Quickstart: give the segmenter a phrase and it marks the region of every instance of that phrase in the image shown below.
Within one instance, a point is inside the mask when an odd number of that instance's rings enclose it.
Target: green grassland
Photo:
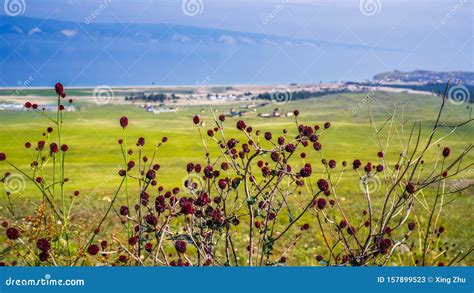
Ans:
[[[124,115],[128,116],[130,122],[127,132],[128,146],[134,146],[138,137],[143,136],[147,140],[144,149],[150,158],[155,146],[165,135],[169,141],[159,148],[156,161],[162,166],[157,176],[158,184],[168,188],[181,185],[186,174],[185,167],[188,162],[204,162],[205,154],[198,131],[192,122],[193,115],[199,114],[207,125],[205,129],[213,127],[210,106],[184,106],[176,113],[151,114],[138,107],[129,105],[113,105],[97,106],[81,102],[78,96],[77,111],[66,114],[63,136],[63,142],[68,144],[70,149],[66,157],[67,166],[66,175],[69,179],[66,188],[68,195],[75,190],[81,190],[74,218],[90,224],[100,216],[121,180],[116,172],[123,161],[118,140],[124,136],[117,120]],[[341,171],[342,160],[350,162],[355,159],[377,163],[378,144],[370,123],[366,94],[338,94],[312,99],[291,102],[279,107],[285,110],[299,109],[301,114],[298,118],[301,123],[311,125],[320,124],[330,120],[332,125],[321,137],[324,157],[338,161],[337,173]],[[407,138],[414,121],[422,121],[423,143],[431,130],[441,101],[439,97],[377,92],[370,102],[374,120],[379,128],[385,125],[380,133],[384,147],[387,145],[386,159],[394,165],[402,149],[399,136]],[[39,113],[0,111],[0,151],[6,153],[9,161],[29,172],[29,165],[34,158],[33,152],[24,148],[23,144],[29,140],[34,146],[51,124]],[[472,229],[473,192],[472,187],[459,195],[455,201],[445,206],[440,220],[447,232],[441,236],[440,245],[456,243],[456,249],[466,250],[472,246],[474,237]],[[226,122],[226,137],[233,136],[244,142],[244,137],[235,130],[235,121],[243,119],[256,130],[271,130],[276,138],[286,128],[290,135],[296,135],[294,117],[280,118],[261,118],[254,114],[241,118],[229,118]],[[344,206],[353,212],[350,216],[361,221],[364,204],[364,196],[359,187],[359,180],[355,172],[348,170],[344,176],[338,191]],[[20,209],[13,217],[9,212],[4,187],[0,185],[0,219],[18,218],[31,211],[34,205],[30,203],[41,197],[29,183],[21,193],[11,195],[12,204]],[[315,255],[325,252],[315,223],[302,240],[304,244],[294,251],[289,259],[289,264],[316,264]],[[440,143],[440,147],[449,146],[452,150],[453,157],[461,152],[474,138],[472,123],[458,129]],[[448,103],[441,122],[452,124],[466,120],[470,115],[466,105],[453,105]],[[308,161],[314,164],[313,184],[323,172],[320,156],[309,146],[305,151],[308,155]],[[469,172],[467,176],[448,180],[446,188],[460,180],[473,182],[474,172]],[[291,199],[299,208],[309,195],[292,194]],[[426,171],[434,164],[429,159],[441,150],[435,146],[426,157]],[[217,155],[217,149],[212,140],[203,134],[211,154]],[[217,113],[226,113],[231,105],[211,107]],[[16,172],[6,164],[0,164],[0,172]],[[291,163],[294,168],[301,168],[303,161],[297,157]],[[402,256],[397,256],[391,264],[414,264],[406,261],[401,262]],[[256,111],[269,113],[275,106],[271,104]],[[394,113],[393,127],[383,123]],[[443,128],[435,139],[449,133],[450,128]],[[465,164],[473,162],[473,155],[469,154],[464,160]],[[433,195],[428,192],[424,196],[430,204],[433,200]],[[417,206],[417,214],[421,217],[427,213]],[[373,196],[375,201],[383,195],[381,191]],[[466,262],[472,265],[474,261],[471,255]],[[124,196],[120,195],[119,204],[124,202]],[[310,214],[300,221],[309,220]],[[40,95],[48,95],[41,90]],[[387,143],[389,129],[390,137]]]

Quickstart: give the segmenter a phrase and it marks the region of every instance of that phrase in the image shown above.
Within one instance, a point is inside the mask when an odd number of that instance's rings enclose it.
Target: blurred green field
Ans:
[[[66,113],[63,142],[69,145],[66,176],[70,179],[66,186],[67,195],[76,190],[82,191],[77,203],[80,208],[75,217],[89,223],[99,217],[120,181],[117,171],[123,160],[117,140],[124,136],[117,120],[124,115],[128,116],[130,122],[127,132],[128,145],[133,146],[139,136],[146,138],[145,150],[150,158],[155,145],[166,135],[169,141],[158,150],[157,161],[161,166],[158,176],[158,184],[169,188],[182,185],[187,162],[205,162],[204,150],[196,128],[192,122],[193,115],[198,113],[210,128],[213,120],[208,106],[186,106],[176,113],[151,114],[140,108],[129,105],[115,105],[97,106],[80,102],[78,97],[77,111]],[[300,109],[301,114],[299,118],[302,124],[315,125],[330,121],[333,126],[320,138],[325,158],[337,160],[339,169],[343,160],[350,162],[355,159],[376,162],[378,148],[374,133],[370,126],[365,94],[341,94],[300,101],[294,101],[278,107],[287,110]],[[377,92],[371,102],[374,118],[379,128],[395,110],[394,128],[404,125],[406,138],[414,121],[422,121],[424,140],[431,129],[440,103],[440,97]],[[31,112],[0,111],[0,151],[6,153],[9,161],[26,170],[33,159],[33,152],[24,148],[24,143],[28,141],[35,145],[50,124],[41,115]],[[441,242],[456,243],[458,249],[465,250],[473,246],[474,234],[472,228],[473,188],[463,192],[456,200],[445,207],[441,220],[447,232]],[[296,134],[294,118],[261,118],[254,114],[241,118],[229,118],[226,122],[226,135],[244,139],[235,129],[235,121],[243,119],[256,130],[272,130],[275,138],[285,128],[292,134]],[[357,176],[354,172],[347,172],[338,191],[347,208],[358,212],[351,216],[357,219],[362,217],[361,212],[365,207]],[[317,235],[318,231],[315,224],[308,235],[304,237],[304,246],[295,252],[291,259],[290,264],[316,264],[314,257],[323,247]],[[459,154],[468,144],[473,142],[474,135],[472,123],[458,129],[441,143],[441,147],[450,146],[454,155]],[[21,206],[24,212],[34,207],[28,203],[41,196],[28,183],[23,191],[11,196],[13,205]],[[448,105],[441,121],[452,123],[463,121],[470,116],[466,105]],[[400,142],[393,128],[391,137],[385,159],[395,164],[401,151]],[[24,216],[19,213],[13,216],[6,210],[7,202],[3,184],[0,188],[0,220]],[[309,161],[315,164],[315,178],[322,173],[320,158],[312,148],[308,148]],[[467,176],[448,180],[448,188],[459,180],[472,182],[474,174],[471,170]],[[212,154],[217,154],[211,139],[203,134]],[[217,113],[227,113],[230,106],[213,106]],[[6,164],[0,164],[0,172],[16,172]],[[277,106],[271,104],[263,108],[259,108],[257,112],[269,112]],[[295,159],[292,165],[296,168],[302,166],[302,161]],[[473,163],[473,154],[465,158],[464,163]],[[440,150],[435,147],[426,158],[431,157]],[[450,129],[442,129],[437,137],[448,133]],[[466,261],[473,265],[473,259],[471,255]],[[297,204],[299,200],[295,193],[293,199]],[[427,193],[427,202],[434,199]],[[426,169],[431,165],[427,158]],[[386,138],[387,133],[383,131],[382,138]],[[120,203],[125,200],[121,194]],[[397,264],[396,257],[393,264]]]

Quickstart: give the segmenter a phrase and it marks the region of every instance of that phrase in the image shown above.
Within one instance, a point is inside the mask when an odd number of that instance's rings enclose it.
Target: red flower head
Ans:
[[[50,149],[51,153],[58,153],[59,151],[58,145],[55,143],[51,143],[50,145]]]
[[[239,120],[236,125],[237,129],[242,130],[244,130],[246,127],[246,125],[244,121],[243,120]]]
[[[15,240],[19,238],[20,234],[19,230],[18,229],[14,227],[11,227],[6,230],[6,232],[7,238],[11,240]]]
[[[99,251],[100,250],[98,245],[94,244],[93,244],[89,246],[87,250],[90,255],[96,255]]]
[[[120,126],[125,129],[128,125],[128,118],[126,116],[122,116],[119,121],[120,122]]]
[[[185,253],[186,251],[186,242],[181,240],[179,240],[175,242],[175,246],[176,250],[180,253]]]
[[[195,123],[196,125],[200,123],[200,117],[197,115],[196,114],[193,118],[194,125]]]
[[[449,156],[451,151],[449,147],[445,147],[443,150],[442,154],[445,158]]]
[[[59,95],[63,94],[64,90],[64,88],[62,84],[60,83],[56,83],[55,88],[56,93]]]

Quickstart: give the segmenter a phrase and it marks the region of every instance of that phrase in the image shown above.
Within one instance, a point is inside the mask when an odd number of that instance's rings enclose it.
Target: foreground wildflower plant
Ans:
[[[26,142],[24,146],[35,154],[29,170],[24,171],[8,160],[8,155],[0,151],[0,161],[24,175],[39,192],[38,207],[35,214],[23,220],[3,221],[5,241],[0,264],[39,265],[118,265],[217,266],[246,265],[257,266],[284,265],[291,261],[293,249],[305,239],[320,237],[314,260],[320,265],[386,265],[398,249],[408,246],[409,237],[418,237],[419,253],[410,252],[415,265],[454,265],[460,263],[471,251],[450,258],[436,251],[438,239],[446,230],[440,223],[443,200],[448,193],[445,189],[445,180],[464,172],[470,165],[465,166],[463,159],[471,150],[471,145],[455,157],[448,146],[439,149],[433,169],[428,172],[423,170],[424,158],[429,150],[435,149],[440,142],[434,140],[435,133],[442,127],[456,128],[463,125],[442,125],[439,120],[447,99],[444,94],[437,119],[426,141],[422,143],[421,124],[414,123],[395,165],[387,163],[387,149],[383,148],[378,135],[379,149],[371,163],[355,158],[350,162],[339,162],[324,156],[324,136],[333,125],[326,121],[322,127],[302,123],[300,111],[294,110],[295,130],[278,133],[255,129],[242,119],[234,123],[223,114],[213,116],[211,129],[205,129],[202,116],[196,115],[190,119],[201,139],[205,156],[183,165],[184,186],[168,186],[159,180],[161,166],[158,162],[158,150],[169,140],[165,136],[156,144],[152,153],[146,154],[143,147],[150,142],[141,136],[133,145],[127,137],[127,129],[134,124],[125,116],[119,118],[117,125],[123,132],[117,143],[123,159],[117,175],[121,181],[104,213],[86,235],[80,222],[71,226],[70,217],[80,190],[67,190],[66,166],[69,149],[62,136],[64,114],[68,104],[63,86],[59,83],[54,87],[58,96],[56,117],[50,117],[34,103],[26,102],[25,107],[41,114],[50,123],[42,139],[35,143]],[[339,192],[340,179],[347,171],[356,173],[364,194],[366,209],[356,212],[350,204],[342,202]],[[419,210],[427,213],[425,221],[420,221],[420,215],[413,212],[417,199],[425,191],[434,193],[434,204]],[[369,180],[375,176],[383,178],[384,186],[376,195],[369,189]],[[105,223],[107,219],[119,222],[121,230],[108,232]],[[225,130],[230,127],[235,128],[239,135],[232,137]],[[217,146],[217,152],[211,154],[208,146],[213,143]],[[321,161],[317,164],[309,163],[309,158],[315,156]],[[375,122],[371,119],[372,127],[379,133]],[[297,202],[289,200],[297,195]]]

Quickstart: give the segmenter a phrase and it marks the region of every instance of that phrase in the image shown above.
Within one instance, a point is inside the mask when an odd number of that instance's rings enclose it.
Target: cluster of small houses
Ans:
[[[29,110],[22,104],[10,103],[0,103],[0,111],[25,111]],[[39,105],[38,108],[39,109],[43,110],[45,112],[56,112],[59,106],[55,105]],[[76,108],[72,105],[66,105],[65,108],[67,112],[75,112]]]
[[[257,112],[256,108],[263,107],[269,104],[267,101],[262,103],[252,103],[240,106],[239,108],[231,107],[227,115],[231,117],[249,116]],[[139,106],[147,111],[156,115],[164,113],[174,113],[179,111],[179,108],[175,107],[167,107],[163,104],[156,106],[148,104],[146,104]],[[257,113],[258,117],[266,118],[283,117],[288,117],[293,116],[293,111],[283,111],[279,108],[275,108],[270,112]]]

